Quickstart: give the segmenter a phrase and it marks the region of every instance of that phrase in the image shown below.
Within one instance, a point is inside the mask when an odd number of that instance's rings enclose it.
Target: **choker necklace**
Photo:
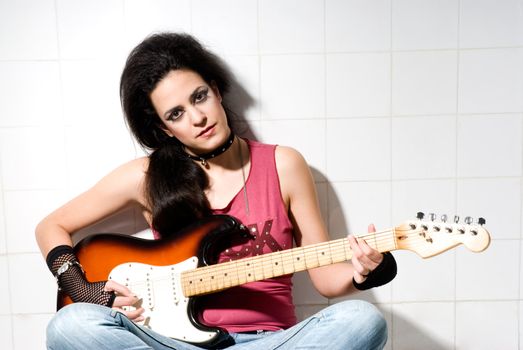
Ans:
[[[188,157],[192,159],[192,160],[199,161],[201,162],[202,166],[206,166],[207,164],[207,160],[211,159],[219,155],[220,155],[229,149],[232,144],[233,144],[235,136],[233,132],[231,131],[229,138],[221,145],[219,147],[212,151],[207,153],[195,156],[190,154],[185,151]]]

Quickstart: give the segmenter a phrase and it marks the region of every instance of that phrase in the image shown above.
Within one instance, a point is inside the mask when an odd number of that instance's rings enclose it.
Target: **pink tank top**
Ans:
[[[249,214],[247,214],[244,191],[240,190],[225,208],[212,210],[216,214],[226,214],[238,218],[250,231],[256,238],[242,245],[232,247],[223,252],[218,259],[222,262],[292,248],[293,242],[293,228],[288,216],[282,198],[275,160],[275,146],[247,140],[250,149],[251,161],[251,168],[246,182],[247,200],[249,207]],[[203,302],[204,310],[201,316],[201,321],[210,326],[221,327],[230,332],[241,332],[259,330],[274,330],[285,329],[296,324],[296,319],[292,295],[292,275],[286,275],[280,277],[249,283],[207,296]]]

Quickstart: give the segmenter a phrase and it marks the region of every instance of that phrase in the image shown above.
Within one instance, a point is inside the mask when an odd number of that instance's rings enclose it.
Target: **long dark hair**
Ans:
[[[204,171],[184,153],[181,143],[175,138],[167,135],[162,127],[162,123],[151,102],[150,95],[158,83],[172,70],[187,69],[196,72],[209,84],[214,84],[223,96],[230,87],[230,74],[220,59],[202,46],[199,42],[189,35],[177,33],[159,33],[148,37],[131,51],[121,77],[120,88],[120,98],[127,124],[137,141],[146,149],[150,151],[148,168],[145,179],[145,195],[152,214],[152,227],[162,235],[172,234],[195,220],[211,213],[210,206],[204,193],[208,185],[208,179]]]

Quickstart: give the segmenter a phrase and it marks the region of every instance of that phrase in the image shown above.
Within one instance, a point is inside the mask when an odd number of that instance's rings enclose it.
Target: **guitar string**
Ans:
[[[199,268],[182,272],[185,275],[190,275],[193,279],[197,280],[203,277],[210,276],[215,276],[219,273],[229,273],[237,271],[239,269],[245,270],[253,265],[252,269],[255,270],[257,268],[261,270],[266,269],[269,265],[272,269],[275,259],[283,263],[292,261],[295,265],[295,256],[302,256],[306,259],[320,261],[322,258],[316,255],[321,252],[318,246],[307,247],[303,247],[302,253],[295,252],[294,249],[292,254],[288,251],[284,251],[260,255],[249,259],[248,265],[238,266],[238,264],[243,264],[242,259]],[[341,254],[345,257],[339,261],[344,261],[351,252],[346,253],[345,239],[341,239],[333,244],[326,242],[321,246],[328,249],[330,253],[323,259],[327,264]],[[424,246],[427,243],[425,238],[418,236],[419,240]],[[389,240],[385,243],[394,243],[393,240]],[[392,248],[383,250],[394,250],[394,245]],[[313,268],[316,266],[310,266],[306,268]],[[307,261],[302,264],[307,264]],[[383,244],[383,239],[381,243]]]
[[[186,271],[183,273],[187,273],[196,280],[210,276],[214,276],[219,277],[220,274],[242,271],[246,271],[250,270],[254,271],[259,270],[274,270],[274,261],[281,261],[284,265],[292,261],[292,265],[296,265],[295,256],[304,256],[305,260],[314,260],[314,266],[307,266],[307,261],[300,263],[300,266],[304,266],[308,269],[328,264],[332,261],[336,262],[336,257],[342,255],[343,259],[338,260],[341,261],[347,260],[347,253],[345,247],[335,245],[334,249],[330,249],[330,254],[323,258],[317,255],[318,251],[316,249],[309,251],[305,251],[302,253],[290,254],[277,257],[273,256],[269,258],[267,254],[259,256],[258,261],[250,261],[247,265],[243,265],[242,259],[220,264],[221,265],[229,265],[224,268],[219,268],[215,265],[199,268],[195,270]],[[426,240],[422,237],[416,237],[421,244],[426,245]],[[297,267],[293,267],[289,273],[295,271]],[[285,270],[285,265],[281,269]],[[268,278],[273,276],[265,276]],[[250,266],[252,262],[253,267]]]
[[[231,286],[236,285],[236,282],[240,283],[239,277],[233,279],[238,281],[231,281],[230,280],[228,284],[227,281],[223,281],[223,283],[216,282],[214,285],[214,289],[219,289],[227,288]],[[191,293],[201,294],[207,292],[214,290],[207,288],[202,289],[200,284],[199,288],[188,288],[186,287],[184,291],[187,292],[187,289],[191,289],[188,294],[191,295]],[[142,283],[138,282],[134,282],[129,285],[134,288],[143,286],[147,289],[147,283],[143,282]],[[418,235],[412,238],[418,241],[424,241],[423,237]],[[344,251],[344,249],[338,249],[338,254],[340,251]],[[273,277],[269,276],[265,277],[265,275],[262,279]],[[161,280],[166,280],[164,279],[154,279],[154,281]],[[154,299],[154,295],[153,297],[148,299]],[[425,245],[427,243],[421,242]]]
[[[304,247],[300,252],[294,251],[283,251],[270,254],[260,255],[258,260],[261,260],[261,264],[255,264],[260,261],[254,261],[252,269],[250,266],[251,260],[246,264],[241,260],[230,261],[219,265],[226,265],[219,268],[215,266],[204,267],[196,270],[187,271],[187,277],[192,277],[197,280],[210,275],[215,275],[217,270],[222,274],[236,271],[240,269],[243,271],[256,269],[257,265],[259,270],[263,270],[270,266],[274,270],[274,264],[281,261],[284,265],[280,269],[285,270],[285,266],[291,262],[293,266],[290,273],[296,270],[296,260],[303,256],[306,261],[297,263],[307,269],[317,267],[335,262],[341,262],[349,259],[352,253],[346,244],[347,239],[343,239],[335,241],[327,242],[320,246]],[[389,239],[385,241],[381,239],[380,245],[389,245],[383,251],[395,250],[394,239]],[[330,254],[323,256],[317,254],[325,255],[326,251]]]
[[[245,283],[251,281],[246,276],[244,277],[240,275],[234,275],[228,278],[218,279],[214,281],[202,281],[202,283],[191,286],[185,285],[187,291],[194,294],[200,294],[230,287],[236,285]],[[418,234],[414,234],[409,245],[411,248],[417,246],[427,246],[426,238],[423,237]],[[259,280],[273,277],[274,275],[270,273],[270,268],[269,271],[269,275],[265,275],[265,269],[262,267],[258,269],[261,270],[262,277],[259,278],[255,276],[254,280]],[[332,259],[328,259],[324,265],[332,263]],[[337,253],[343,252],[344,249],[340,249]],[[202,279],[210,276],[200,276]],[[321,262],[318,262],[319,266],[323,266]],[[235,271],[237,273],[239,269],[236,267]],[[243,270],[243,274],[245,275],[247,271]],[[253,271],[256,276],[257,272],[253,270]],[[455,232],[453,235],[458,236]],[[271,261],[266,261],[272,263],[272,258]],[[209,282],[212,284],[209,287]],[[293,270],[297,270],[294,267]],[[298,270],[302,270],[300,267]],[[317,266],[313,266],[312,268]]]
[[[269,260],[279,254],[297,255],[300,250],[305,254],[312,252],[317,252],[318,250],[330,248],[334,245],[339,244],[344,244],[347,242],[347,238],[343,238],[335,240],[324,242],[317,244],[295,248],[291,250],[286,250],[265,254],[259,255],[260,259],[265,259]],[[390,234],[393,230],[388,230],[375,233],[377,237],[376,242],[381,243],[384,239],[387,243],[394,240],[394,238],[389,236],[383,237],[382,238],[383,234]],[[204,273],[205,270],[216,269],[215,264],[210,266],[202,267],[198,269],[198,273]],[[233,261],[226,262],[219,264],[224,268],[226,268],[228,264],[242,260],[235,260]],[[253,257],[249,259],[256,259],[256,257]],[[192,272],[197,273],[193,270]]]
[[[215,265],[201,268],[185,272],[195,279],[200,279],[209,275],[207,270],[214,272],[218,270],[223,273],[233,272],[238,269],[238,262],[242,263],[242,260],[231,261],[234,264],[221,263],[219,268]],[[313,256],[321,252],[321,249],[328,249],[331,253],[339,254],[340,252],[333,251],[333,247],[340,243],[340,240],[336,240],[312,246],[302,247],[302,255],[306,255],[308,254]],[[359,236],[360,238],[371,237],[374,244],[375,248],[379,248],[380,245],[387,245],[391,243],[395,243],[394,237],[381,237],[383,233],[387,234],[394,233],[394,230],[385,230],[387,231],[376,232],[361,236]],[[272,260],[276,259],[285,263],[285,259],[288,261],[293,260],[292,255],[299,255],[294,248],[292,252],[288,251],[279,252],[284,256],[271,255],[272,253],[262,255],[261,262],[272,266]],[[405,231],[417,234],[424,232],[420,230],[411,230],[397,229],[396,232],[401,232]],[[386,247],[390,249],[383,249],[383,251],[388,250],[395,250],[395,245],[392,247]],[[253,261],[252,258],[248,260],[254,264],[259,261]],[[346,239],[341,239],[342,243],[346,244]],[[424,236],[421,243],[426,244],[423,240],[425,240]],[[243,266],[241,268],[245,269],[247,267]],[[345,258],[339,261],[347,260]]]
[[[182,272],[182,284],[185,274],[191,272],[193,273],[192,277],[198,279],[216,274],[217,270],[221,273],[231,273],[238,269],[237,265],[239,260],[232,261],[223,263],[221,263],[218,268],[217,265],[206,266],[191,270]],[[269,262],[272,267],[272,261],[274,257],[274,253],[270,253],[249,258],[250,264],[263,270],[265,270]],[[321,244],[312,246],[298,247],[297,249],[303,251],[300,253],[294,252],[294,255],[303,255],[306,260],[308,255],[317,251],[319,247],[325,248],[333,242],[345,241],[347,239],[334,240],[336,241],[324,242]],[[148,278],[150,282],[168,280],[172,278],[168,275],[152,278]],[[381,233],[390,233],[390,230],[384,231]],[[283,253],[289,254],[288,250]],[[148,282],[142,282],[146,284]],[[377,233],[379,236],[380,232]],[[282,260],[281,258],[277,260]]]
[[[219,264],[222,265],[230,265],[223,268],[218,268],[214,265],[210,266],[182,272],[182,284],[184,275],[189,274],[197,279],[217,275],[215,274],[209,274],[208,271],[202,271],[213,269],[225,273],[233,273],[233,276],[228,278],[238,279],[234,277],[234,273],[237,273],[239,268],[245,270],[245,266],[238,267],[238,263],[243,262],[240,260],[235,260],[235,261]],[[347,238],[328,242],[318,245],[323,248],[329,248],[331,257],[326,257],[324,265],[328,264],[340,254],[347,256],[347,248],[345,242]],[[262,274],[265,275],[266,265],[270,264],[271,268],[273,268],[272,264],[275,256],[269,256],[274,253],[270,253],[248,259],[254,264],[253,271],[256,275],[256,269],[261,270]],[[317,260],[319,264],[318,266],[322,266],[320,261],[321,257],[316,256],[319,250],[317,245],[311,246],[301,247],[303,251],[293,255],[303,255],[306,260],[311,258],[306,256],[312,254],[312,260]],[[426,245],[426,239],[418,234],[422,231],[404,230],[396,230],[396,232],[410,232],[406,235],[410,236],[415,235],[415,239],[423,245]],[[294,257],[287,251],[277,252],[287,254],[276,259],[283,263],[291,261],[295,264]],[[155,278],[151,280],[154,281],[167,280],[171,279],[167,274],[165,277]],[[373,233],[372,236],[379,235],[383,233],[389,233],[394,231],[392,230],[388,230],[376,233]],[[387,239],[387,243],[394,243],[394,237]],[[312,268],[306,266],[307,262],[303,262],[305,269]],[[378,237],[382,244],[383,242],[383,237]],[[290,273],[296,271],[295,266]],[[257,267],[256,262],[262,262]],[[334,249],[331,247],[333,246],[332,242],[334,242]],[[349,249],[349,254],[353,253]],[[340,261],[348,260],[344,258]],[[136,282],[134,283],[138,284],[141,282]],[[339,246],[341,242],[343,245]],[[143,282],[145,285],[147,282]],[[266,278],[274,277],[272,276]]]
[[[277,255],[271,255],[278,253],[283,254],[283,256],[279,256],[277,260],[285,261],[295,261],[293,256],[302,255],[306,258],[319,261],[318,252],[321,252],[321,248],[328,248],[331,256],[336,256],[343,252],[346,257],[353,252],[345,252],[347,238],[343,238],[336,240],[330,241],[310,246],[300,247],[295,248],[291,251],[287,250],[279,252],[270,253],[248,258],[254,265],[262,260],[259,269],[263,269],[268,262],[272,265],[273,258]],[[398,229],[388,229],[388,230],[373,232],[358,236],[358,238],[364,238],[371,237],[376,249],[381,245],[395,243],[394,235],[391,237],[387,235],[396,233],[409,232],[408,236],[413,234],[418,235],[424,230]],[[198,277],[203,274],[205,276],[209,275],[208,270],[216,271],[217,270],[233,272],[238,269],[238,263],[241,263],[243,259],[222,263],[218,266],[214,265],[197,268],[192,270],[184,271],[183,274],[189,274]],[[419,236],[422,245],[426,245],[426,238]],[[459,235],[453,231],[451,233],[445,232],[446,235]],[[341,251],[337,250],[341,242],[343,244]],[[395,246],[389,249],[383,249],[383,251],[394,250]],[[168,277],[163,277],[157,280],[168,279]],[[384,233],[388,236],[383,237]],[[345,258],[341,261],[349,259]],[[296,252],[301,250],[301,253]],[[256,269],[255,265],[253,268]]]

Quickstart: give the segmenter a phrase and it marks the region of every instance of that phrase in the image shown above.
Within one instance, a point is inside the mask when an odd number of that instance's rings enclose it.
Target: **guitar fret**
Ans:
[[[185,296],[191,296],[209,293],[240,285],[245,283],[263,280],[341,262],[347,261],[352,258],[352,252],[349,246],[347,237],[327,242],[259,255],[252,257],[199,268],[182,273],[182,283]],[[368,233],[365,237],[366,242],[375,249],[381,252],[394,250],[396,243],[393,230],[379,233],[386,236],[378,240],[376,235]]]

